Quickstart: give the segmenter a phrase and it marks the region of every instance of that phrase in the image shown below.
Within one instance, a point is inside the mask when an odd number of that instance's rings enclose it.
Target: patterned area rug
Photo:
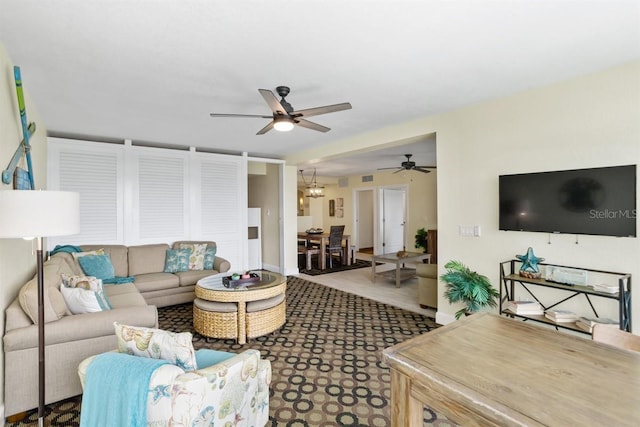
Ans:
[[[310,270],[304,269],[300,269],[300,273],[308,275],[313,276],[331,273],[349,270],[364,268],[366,267],[371,268],[371,262],[364,260],[357,259],[350,265],[345,265],[334,263],[333,268],[329,268],[328,263],[327,264],[327,268],[324,270],[319,269],[317,265],[312,265],[313,268]]]
[[[236,352],[251,348],[260,349],[263,358],[270,360],[273,372],[270,402],[270,426],[312,427],[347,426],[389,426],[390,373],[387,366],[381,359],[381,350],[438,327],[433,319],[295,277],[289,277],[287,292],[287,321],[279,331],[253,340],[244,345],[236,344],[234,340],[210,339],[197,334],[192,328],[192,304],[186,304],[158,309],[160,328],[177,332],[192,331],[194,347]],[[77,397],[47,406],[47,418],[51,426],[78,426],[81,398]],[[425,407],[424,426],[454,426],[447,420]],[[31,411],[27,419],[20,423],[7,423],[12,427],[36,425],[37,411]]]

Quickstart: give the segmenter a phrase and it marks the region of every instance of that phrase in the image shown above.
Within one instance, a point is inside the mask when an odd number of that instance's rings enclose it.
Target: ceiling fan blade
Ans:
[[[275,122],[273,119],[272,121],[259,131],[256,135],[262,135],[273,129]]]
[[[399,168],[398,170],[392,173],[393,174],[398,173],[402,171],[404,171],[407,169],[403,168]]]
[[[294,111],[290,114],[293,116],[310,117],[318,115],[351,109],[352,107],[350,103],[341,103],[337,104],[307,109]]]
[[[405,168],[391,167],[388,167],[384,168],[379,168],[376,170],[384,170],[399,169],[403,169]]]
[[[210,113],[211,118],[212,117],[238,117],[259,118],[266,118],[271,119],[274,117],[272,116],[256,115],[236,114],[213,113]]]
[[[297,125],[310,129],[322,132],[327,132],[331,129],[330,128],[320,125],[316,123],[312,122],[302,119],[297,119],[295,120],[297,124]]]
[[[414,167],[413,170],[420,172],[426,173],[430,173],[432,171],[425,169],[424,169],[420,167]]]
[[[259,89],[259,91],[271,110],[276,114],[281,114],[286,115],[288,114],[286,110],[278,100],[271,90],[264,89]]]

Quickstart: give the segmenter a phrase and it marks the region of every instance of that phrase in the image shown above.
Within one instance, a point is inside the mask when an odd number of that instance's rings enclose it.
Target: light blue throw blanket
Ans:
[[[169,361],[134,356],[122,353],[109,352],[98,355],[87,368],[84,391],[82,401],[80,427],[119,427],[123,426],[140,427],[147,427],[146,419],[147,399],[150,378],[155,370]]]

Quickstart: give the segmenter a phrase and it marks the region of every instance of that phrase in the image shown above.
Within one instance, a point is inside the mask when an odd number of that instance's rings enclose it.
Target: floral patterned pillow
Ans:
[[[192,335],[190,332],[176,333],[159,329],[139,327],[124,325],[114,322],[115,332],[118,342],[118,348],[119,352],[149,358],[166,360],[187,371],[192,371],[197,369],[195,354],[192,342]]]
[[[204,269],[207,270],[212,270],[214,269],[214,265],[217,248],[218,247],[212,246],[214,247],[208,247],[205,252],[204,259]]]
[[[191,249],[167,249],[165,263],[164,272],[172,273],[185,271],[189,270],[189,260],[191,253]]]
[[[195,244],[181,243],[179,246],[180,249],[191,249],[191,254],[189,258],[189,270],[204,270],[204,262],[205,252],[207,248],[207,243],[199,244]]]

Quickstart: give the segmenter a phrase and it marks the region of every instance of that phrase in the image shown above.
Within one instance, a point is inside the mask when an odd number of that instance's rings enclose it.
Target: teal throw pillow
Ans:
[[[95,277],[99,279],[110,279],[115,277],[115,271],[109,255],[106,254],[102,255],[87,255],[78,258],[78,261],[83,271],[86,275]]]
[[[178,272],[189,271],[189,260],[191,253],[191,249],[167,249],[166,254],[164,272],[173,273]]]
[[[207,349],[200,349],[195,352],[196,363],[197,369],[202,369],[207,368],[214,365],[222,362],[235,356],[235,354],[227,352]]]
[[[217,247],[207,247],[206,252],[205,250],[203,268],[205,270],[213,270],[214,268],[215,254],[216,256]]]

